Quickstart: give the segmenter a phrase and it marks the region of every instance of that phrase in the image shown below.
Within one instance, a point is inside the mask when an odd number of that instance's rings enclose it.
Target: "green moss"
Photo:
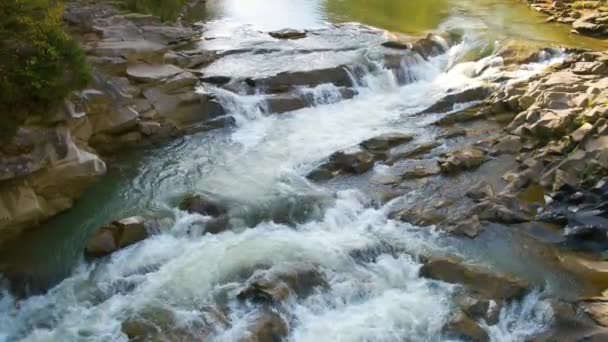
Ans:
[[[0,137],[5,138],[30,115],[43,115],[52,113],[55,108],[62,103],[66,96],[72,91],[86,86],[90,79],[90,72],[84,53],[79,46],[65,31],[62,18],[63,7],[60,1],[54,0],[1,0],[0,5],[0,73],[0,107]]]

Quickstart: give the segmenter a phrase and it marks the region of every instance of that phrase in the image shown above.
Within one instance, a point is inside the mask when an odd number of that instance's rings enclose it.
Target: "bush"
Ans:
[[[30,115],[42,115],[52,113],[71,91],[85,87],[90,80],[90,70],[86,62],[85,54],[64,29],[62,17],[63,7],[59,0],[0,0],[0,138],[5,137]]]

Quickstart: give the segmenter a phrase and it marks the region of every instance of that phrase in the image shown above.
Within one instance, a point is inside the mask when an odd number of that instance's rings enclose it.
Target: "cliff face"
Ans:
[[[222,114],[222,109],[213,97],[194,91],[199,80],[195,70],[187,70],[210,61],[210,56],[173,51],[198,39],[199,33],[195,28],[163,23],[156,16],[121,13],[107,1],[82,1],[71,2],[66,8],[65,19],[74,35],[85,49],[89,63],[93,66],[95,80],[91,87],[74,93],[65,102],[64,108],[42,118],[30,118],[17,132],[14,138],[0,147],[0,244],[28,227],[32,227],[71,207],[87,188],[106,172],[106,165],[100,155],[108,155],[120,149],[169,138],[192,125],[213,119]]]

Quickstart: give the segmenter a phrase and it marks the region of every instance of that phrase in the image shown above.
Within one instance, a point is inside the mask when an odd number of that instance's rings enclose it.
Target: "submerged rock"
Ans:
[[[288,325],[280,315],[270,310],[264,310],[257,315],[249,326],[246,335],[236,340],[239,342],[280,342],[288,335],[289,331]]]
[[[353,87],[353,82],[345,66],[337,66],[332,68],[318,69],[306,71],[283,72],[269,77],[258,79],[250,79],[246,82],[251,86],[263,89],[271,93],[284,92],[295,86],[304,86],[313,87],[327,83],[342,87]]]
[[[375,156],[369,152],[362,150],[358,151],[352,152],[337,152],[330,156],[328,161],[308,174],[306,178],[317,181],[327,180],[337,176],[342,173],[359,175],[365,173],[373,168],[375,159]]]
[[[237,295],[238,300],[249,300],[258,303],[272,303],[284,301],[290,296],[294,295],[300,298],[304,298],[311,294],[317,287],[327,287],[326,281],[321,273],[314,269],[297,269],[289,272],[275,272],[271,270],[256,272],[247,282],[245,286]]]
[[[451,338],[462,339],[473,342],[487,342],[491,340],[487,332],[476,322],[465,313],[459,310],[457,313],[453,315],[448,323],[444,328],[443,331],[446,336]]]
[[[193,213],[197,213],[202,215],[216,217],[216,218],[226,214],[228,209],[215,200],[199,194],[192,194],[185,197],[179,205],[179,209]]]
[[[414,138],[414,136],[408,134],[398,133],[387,133],[376,137],[372,138],[361,143],[360,146],[365,149],[372,153],[376,154],[385,152],[389,149],[396,146],[412,141]]]

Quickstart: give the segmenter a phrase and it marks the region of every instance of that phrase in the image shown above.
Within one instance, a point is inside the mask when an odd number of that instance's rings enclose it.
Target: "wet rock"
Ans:
[[[522,280],[509,275],[491,273],[486,270],[479,267],[465,264],[460,260],[453,258],[437,258],[428,262],[421,268],[420,273],[421,276],[449,283],[464,285],[468,289],[478,292],[489,298],[503,300],[515,299],[524,296],[530,284]]]
[[[384,47],[392,49],[402,50],[406,50],[411,49],[413,45],[411,43],[403,42],[395,40],[388,40],[390,41],[383,42],[381,45]]]
[[[191,194],[186,197],[179,205],[179,209],[193,213],[197,213],[202,215],[215,217],[219,217],[227,213],[227,208],[226,208],[218,202],[214,200],[203,195],[197,194]]]
[[[534,44],[529,41],[519,40],[512,39],[502,44],[496,54],[497,56],[501,56],[505,65],[510,65],[514,64],[519,65],[534,62],[539,60],[544,50],[538,45]]]
[[[227,76],[207,76],[209,77],[205,77],[201,78],[201,81],[205,83],[209,83],[219,85],[224,85],[228,83],[232,80],[232,78]]]
[[[471,294],[462,293],[456,296],[454,299],[455,304],[468,316],[475,320],[479,320],[483,319],[489,325],[493,325],[497,323],[499,319],[500,313],[503,303],[489,299],[477,293]]]
[[[589,319],[578,314],[572,304],[557,302],[552,302],[551,306],[554,314],[553,323],[545,332],[531,339],[530,342],[600,342],[608,340],[608,329],[604,329],[592,323]]]
[[[489,342],[490,338],[485,330],[479,326],[480,325],[462,311],[458,311],[450,320],[443,330],[444,333],[447,337],[459,339],[463,339],[467,341],[478,342]]]
[[[192,89],[188,89],[183,92],[168,92],[161,87],[155,87],[144,90],[144,96],[161,116],[170,120],[178,126],[187,126],[194,123],[198,123],[213,119],[224,114],[225,110],[215,98],[209,95],[197,93]]]
[[[579,33],[587,35],[596,36],[603,36],[608,35],[608,15],[604,13],[595,13],[588,15],[584,16],[573,22],[572,26],[574,30]]]
[[[474,215],[467,219],[465,219],[443,229],[450,233],[457,235],[465,236],[469,238],[475,238],[480,233],[481,229],[481,224],[478,215]]]
[[[608,298],[604,297],[596,297],[589,299],[583,300],[580,304],[585,312],[598,324],[604,327],[608,327]]]
[[[396,146],[412,141],[415,138],[411,135],[400,133],[388,133],[370,139],[363,142],[359,145],[363,148],[374,154],[383,153],[389,149]]]
[[[485,181],[481,181],[471,188],[466,194],[466,196],[476,201],[478,201],[486,198],[495,196],[495,192],[491,184]]]
[[[441,37],[437,35],[433,34],[429,34],[428,36],[415,42],[412,47],[412,50],[416,51],[420,55],[425,58],[437,56],[447,51],[447,42]]]
[[[400,160],[412,158],[416,158],[420,156],[429,153],[441,144],[437,142],[431,142],[419,144],[413,147],[401,148],[396,148],[390,151],[388,159],[386,164],[392,164]]]
[[[140,39],[141,40],[129,41],[104,41],[100,42],[93,48],[91,48],[87,51],[97,56],[104,57],[122,57],[127,59],[131,63],[143,62],[148,63],[158,63],[162,61],[164,55],[169,49],[166,45],[148,40]]]
[[[474,169],[482,165],[486,160],[486,155],[484,151],[471,147],[464,147],[462,150],[451,152],[443,156],[438,162],[442,173],[447,174],[455,174],[464,171]]]
[[[342,173],[359,175],[365,173],[373,168],[375,159],[374,155],[366,151],[345,152],[341,151],[335,153],[329,158],[328,162],[322,165],[308,174],[307,178],[320,181],[330,179]]]
[[[272,270],[258,271],[248,280],[244,288],[237,295],[238,300],[248,300],[260,303],[271,303],[284,301],[290,296],[295,296],[299,298],[304,298],[311,294],[317,287],[326,287],[327,284],[322,274],[314,269],[297,269],[286,272],[275,272]]]
[[[306,31],[297,30],[293,29],[283,29],[281,30],[269,32],[269,35],[274,38],[281,39],[298,39],[305,38],[307,34]]]
[[[236,340],[239,342],[281,342],[288,334],[289,328],[286,322],[275,312],[269,310],[265,310],[258,314],[250,325],[246,335]]]
[[[441,113],[453,111],[455,109],[455,105],[469,103],[483,100],[490,96],[495,89],[490,85],[482,85],[475,87],[466,89],[461,91],[449,93],[429,107],[421,112],[420,114],[433,113]]]
[[[302,98],[296,95],[292,94],[279,94],[277,95],[273,95],[265,99],[267,109],[269,113],[282,113],[289,112],[301,109],[307,107],[306,101]]]
[[[416,165],[411,169],[407,170],[401,174],[401,179],[403,180],[423,178],[432,176],[436,175],[440,173],[440,168],[434,163],[427,165]]]
[[[88,242],[85,249],[85,256],[92,258],[103,257],[111,254],[125,247],[129,246],[145,239],[148,237],[148,231],[146,221],[143,217],[130,217],[117,221],[113,222],[99,229],[95,234]]]
[[[475,208],[475,212],[477,212],[480,220],[510,224],[513,223],[520,223],[532,221],[532,215],[521,207],[520,206],[517,200],[509,200],[505,201],[497,198],[482,200]]]
[[[582,255],[566,253],[563,253],[557,256],[561,265],[567,270],[580,277],[598,288],[608,288],[608,262],[592,258],[586,255]]]
[[[272,93],[280,92],[284,92],[292,87],[301,86],[315,87],[321,84],[331,83],[337,86],[346,87],[352,87],[353,85],[351,78],[345,66],[338,66],[333,68],[319,69],[307,71],[283,72],[276,75],[260,79],[250,79],[247,83],[251,86],[260,88]]]

